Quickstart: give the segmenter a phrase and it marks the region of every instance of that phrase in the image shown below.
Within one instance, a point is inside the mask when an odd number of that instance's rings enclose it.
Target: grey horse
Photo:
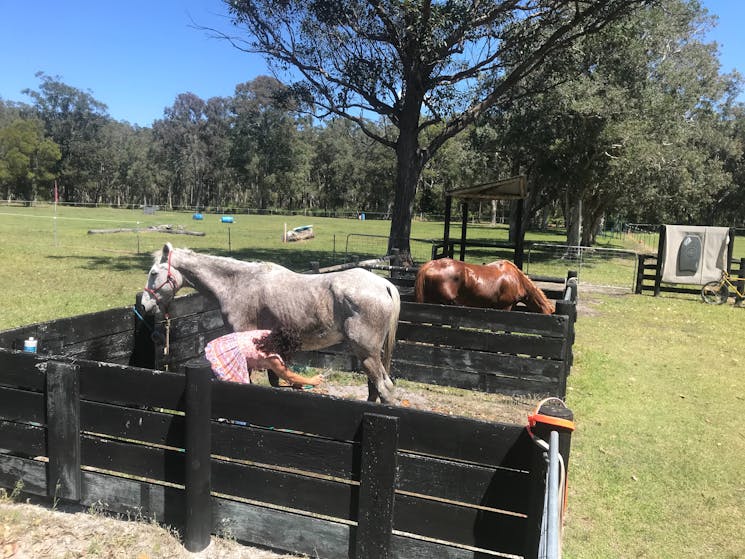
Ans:
[[[400,297],[397,288],[389,281],[367,270],[357,268],[325,274],[300,274],[271,262],[250,262],[198,253],[188,249],[176,248],[167,242],[155,256],[142,297],[142,309],[149,314],[159,307],[164,310],[180,288],[186,284],[201,293],[211,295],[218,301],[224,321],[234,331],[269,329],[282,324],[300,331],[303,350],[321,349],[345,341],[358,358],[368,378],[368,401],[396,402],[393,393],[394,386],[389,373],[400,309]]]

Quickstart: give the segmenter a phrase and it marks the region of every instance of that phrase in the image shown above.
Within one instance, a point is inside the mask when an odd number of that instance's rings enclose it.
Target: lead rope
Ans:
[[[170,333],[171,323],[170,314],[166,313],[165,315],[165,342],[163,352],[164,358],[164,370],[167,371],[169,370],[169,364],[168,360],[170,349]]]

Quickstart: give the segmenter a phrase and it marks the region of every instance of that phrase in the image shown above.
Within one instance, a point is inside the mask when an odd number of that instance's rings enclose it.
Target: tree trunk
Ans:
[[[514,200],[509,202],[510,209],[509,214],[509,228],[508,239],[510,243],[516,243],[520,232],[520,223],[518,223],[518,201]]]
[[[392,215],[389,242],[389,250],[396,247],[402,252],[410,252],[411,225],[416,187],[421,169],[415,161],[409,160],[403,161],[399,158],[396,185]]]
[[[401,126],[398,141],[396,146],[397,164],[397,173],[388,249],[398,248],[402,254],[406,253],[410,254],[411,223],[413,214],[413,205],[415,197],[417,184],[426,160],[418,145],[418,112],[417,119],[412,119],[413,126]]]
[[[570,246],[579,246],[581,241],[582,211],[582,204],[580,196],[572,196],[568,194],[567,197],[566,218],[567,222],[566,226],[567,232],[567,244]]]

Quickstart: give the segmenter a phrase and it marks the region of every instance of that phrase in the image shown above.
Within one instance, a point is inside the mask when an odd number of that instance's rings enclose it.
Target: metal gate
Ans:
[[[638,258],[636,251],[594,247],[565,245],[550,243],[528,243],[526,253],[525,272],[530,275],[563,276],[567,269],[577,270],[578,274],[578,281],[582,284],[621,288],[632,293],[635,287]]]

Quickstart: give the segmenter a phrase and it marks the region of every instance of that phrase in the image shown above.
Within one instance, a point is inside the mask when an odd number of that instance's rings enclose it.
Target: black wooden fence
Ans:
[[[546,467],[543,454],[522,426],[493,423],[305,393],[212,381],[204,359],[188,363],[186,375],[63,356],[25,354],[16,350],[0,349],[0,449],[0,487],[22,487],[22,492],[97,507],[114,512],[141,515],[183,529],[186,547],[195,552],[206,547],[211,533],[228,534],[239,541],[317,557],[476,558],[487,552],[536,558],[543,509]],[[15,334],[2,333],[4,342]]]
[[[117,309],[32,325],[0,333],[0,450],[0,486],[12,488],[20,483],[24,492],[149,517],[183,529],[187,549],[200,550],[212,534],[227,534],[240,541],[318,557],[475,558],[494,553],[533,558],[538,554],[546,468],[543,451],[534,444],[524,426],[502,424],[299,392],[210,381],[206,361],[194,361],[208,341],[226,331],[214,302],[196,294],[176,299],[169,324],[138,315],[134,308]],[[502,323],[494,327],[490,311],[404,304],[394,371],[426,380],[471,378],[467,387],[493,389],[492,365],[514,383],[533,362],[556,371],[571,360],[570,315],[546,316],[496,311]],[[548,345],[559,359],[528,357],[531,344]],[[20,352],[28,335],[39,339],[39,354]],[[461,375],[449,372],[460,359],[474,369]],[[167,325],[170,340],[168,356],[161,352]],[[504,372],[510,362],[518,363],[514,378]],[[569,433],[564,432],[564,461],[568,461]],[[490,351],[496,343],[509,345],[510,350]],[[561,334],[546,336],[549,322]],[[426,370],[426,360],[438,374]]]

